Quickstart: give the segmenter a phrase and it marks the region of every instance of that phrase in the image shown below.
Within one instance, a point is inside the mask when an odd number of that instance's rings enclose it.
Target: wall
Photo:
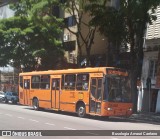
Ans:
[[[9,5],[5,5],[1,7],[0,8],[0,19],[7,18],[14,16],[14,12],[10,9],[9,10]]]
[[[146,88],[146,82],[149,72],[148,74],[149,70],[149,61],[152,60],[157,60],[158,58],[158,51],[150,51],[148,52],[144,52],[144,56],[142,70],[142,81],[144,85],[144,88]],[[151,78],[152,86],[152,88],[155,88],[156,78]]]

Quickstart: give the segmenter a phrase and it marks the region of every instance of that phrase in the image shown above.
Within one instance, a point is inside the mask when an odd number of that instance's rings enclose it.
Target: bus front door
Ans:
[[[90,94],[90,113],[99,114],[101,113],[101,109],[102,97],[102,78],[91,78]]]
[[[24,92],[23,90],[24,94],[24,104],[26,105],[30,105],[30,79],[24,79]]]
[[[51,99],[51,107],[55,109],[59,109],[60,107],[60,78],[55,78],[53,79],[52,80],[52,84]]]

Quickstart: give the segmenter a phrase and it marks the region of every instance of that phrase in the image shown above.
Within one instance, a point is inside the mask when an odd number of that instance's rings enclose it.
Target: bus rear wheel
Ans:
[[[82,118],[85,117],[86,114],[86,110],[84,105],[80,104],[77,109],[77,112],[78,116]]]
[[[34,98],[33,101],[33,109],[35,110],[39,110],[39,102],[37,98]]]

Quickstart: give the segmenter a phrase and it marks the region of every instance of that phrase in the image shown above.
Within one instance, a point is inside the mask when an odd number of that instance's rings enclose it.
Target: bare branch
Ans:
[[[71,15],[73,15],[72,10],[73,9],[67,8],[67,12]]]
[[[77,35],[77,32],[72,31],[68,26],[67,29],[67,30],[72,33],[72,34]]]
[[[88,27],[90,27],[90,25],[82,21],[81,22],[82,24]]]
[[[74,11],[76,11],[78,15],[79,18],[79,10],[80,10],[77,6],[79,5],[75,3],[77,2],[74,0],[73,0],[73,4],[75,8]]]

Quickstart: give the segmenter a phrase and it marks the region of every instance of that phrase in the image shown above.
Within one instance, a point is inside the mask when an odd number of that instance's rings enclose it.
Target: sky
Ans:
[[[9,5],[5,5],[1,7],[0,8],[0,19],[12,17],[14,14],[14,13],[10,8],[9,10]]]

